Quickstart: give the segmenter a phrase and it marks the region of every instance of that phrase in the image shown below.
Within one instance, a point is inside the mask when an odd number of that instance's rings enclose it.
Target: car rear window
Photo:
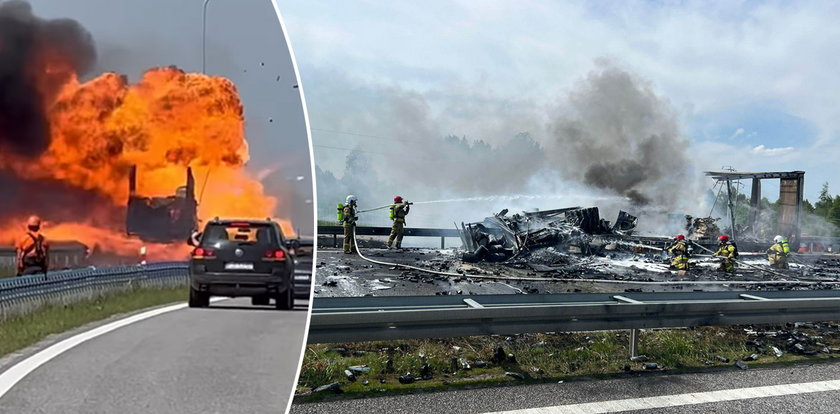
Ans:
[[[208,225],[202,238],[201,245],[205,247],[218,247],[223,244],[278,245],[276,237],[271,226],[263,224],[245,223],[230,223],[228,224],[214,224]]]

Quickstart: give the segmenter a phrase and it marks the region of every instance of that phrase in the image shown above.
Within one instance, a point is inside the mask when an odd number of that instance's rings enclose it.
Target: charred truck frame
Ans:
[[[136,236],[145,241],[156,242],[169,242],[186,241],[197,228],[197,208],[198,204],[195,198],[195,181],[190,167],[186,168],[186,185],[178,188],[173,196],[161,197],[144,197],[136,194],[137,181],[136,176],[137,171],[136,166],[132,166],[129,173],[129,198],[127,206],[126,229],[128,235]]]
[[[584,253],[588,252],[591,235],[612,235],[627,236],[631,235],[636,226],[637,218],[621,210],[614,225],[601,218],[597,207],[584,208],[576,207],[559,209],[533,212],[525,212],[508,216],[506,209],[480,222],[466,224],[462,223],[459,230],[461,240],[467,251],[463,258],[467,262],[475,262],[485,260],[495,262],[501,262],[517,256],[520,252],[534,248],[560,244],[577,245]]]
[[[762,208],[761,201],[761,179],[780,179],[779,209],[777,219],[776,233],[788,238],[791,249],[798,250],[802,241],[801,222],[805,171],[777,172],[750,172],[710,171],[705,174],[725,186],[727,194],[727,206],[731,232],[730,236],[734,239],[743,236],[755,238],[758,236],[755,231],[758,226]],[[735,199],[736,195],[731,182],[751,178],[752,183],[749,214],[746,226],[747,231],[742,235],[737,234],[737,225],[735,217]]]

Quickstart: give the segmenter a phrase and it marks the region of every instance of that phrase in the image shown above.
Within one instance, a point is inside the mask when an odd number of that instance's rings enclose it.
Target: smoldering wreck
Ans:
[[[614,224],[600,217],[599,207],[571,207],[544,211],[518,213],[510,215],[506,209],[480,222],[466,224],[462,223],[459,231],[462,243],[466,250],[462,259],[467,262],[476,262],[480,261],[501,262],[517,256],[520,252],[550,246],[575,246],[585,254],[591,251],[590,246],[593,236],[614,236],[621,237],[631,235],[637,224],[637,217],[621,210]]]

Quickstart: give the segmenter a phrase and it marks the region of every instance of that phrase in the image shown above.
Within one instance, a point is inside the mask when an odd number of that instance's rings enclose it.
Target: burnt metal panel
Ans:
[[[804,176],[805,171],[775,172],[741,172],[719,171],[708,171],[704,173],[718,181],[747,179],[777,179],[796,178]]]

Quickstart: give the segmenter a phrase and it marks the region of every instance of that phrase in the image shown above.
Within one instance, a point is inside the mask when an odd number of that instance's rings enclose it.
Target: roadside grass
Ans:
[[[609,377],[628,374],[637,375],[651,373],[644,364],[657,363],[655,372],[679,370],[692,371],[718,367],[732,367],[735,363],[753,354],[759,354],[758,360],[745,363],[750,365],[822,360],[836,357],[835,353],[809,356],[789,353],[782,338],[758,338],[762,343],[760,347],[748,346],[746,342],[757,337],[747,335],[743,327],[706,327],[690,329],[643,330],[639,339],[639,352],[647,357],[646,361],[629,361],[629,333],[624,331],[542,334],[397,341],[307,345],[295,400],[306,402],[328,399],[464,388],[522,382],[553,382],[584,377]],[[795,329],[809,334],[823,345],[833,347],[840,345],[840,332],[835,338],[823,329]],[[313,393],[313,388],[338,382],[344,395],[337,396],[329,392]],[[357,375],[352,381],[345,375],[344,370],[353,365],[367,365],[371,371]],[[499,347],[515,358],[492,363],[493,357]],[[399,378],[410,371],[418,380],[409,384],[400,383]],[[423,364],[427,364],[432,378],[420,380]],[[785,352],[782,357],[777,357],[771,348],[775,345]],[[525,380],[506,375],[507,371],[521,374]],[[464,361],[470,365],[469,369],[462,368]],[[767,330],[785,328],[776,326]]]
[[[50,335],[60,333],[100,320],[119,314],[130,312],[153,306],[185,301],[187,297],[187,290],[183,288],[173,289],[139,289],[100,296],[94,299],[66,305],[48,305],[22,316],[11,317],[0,322],[0,357],[34,344]]]

